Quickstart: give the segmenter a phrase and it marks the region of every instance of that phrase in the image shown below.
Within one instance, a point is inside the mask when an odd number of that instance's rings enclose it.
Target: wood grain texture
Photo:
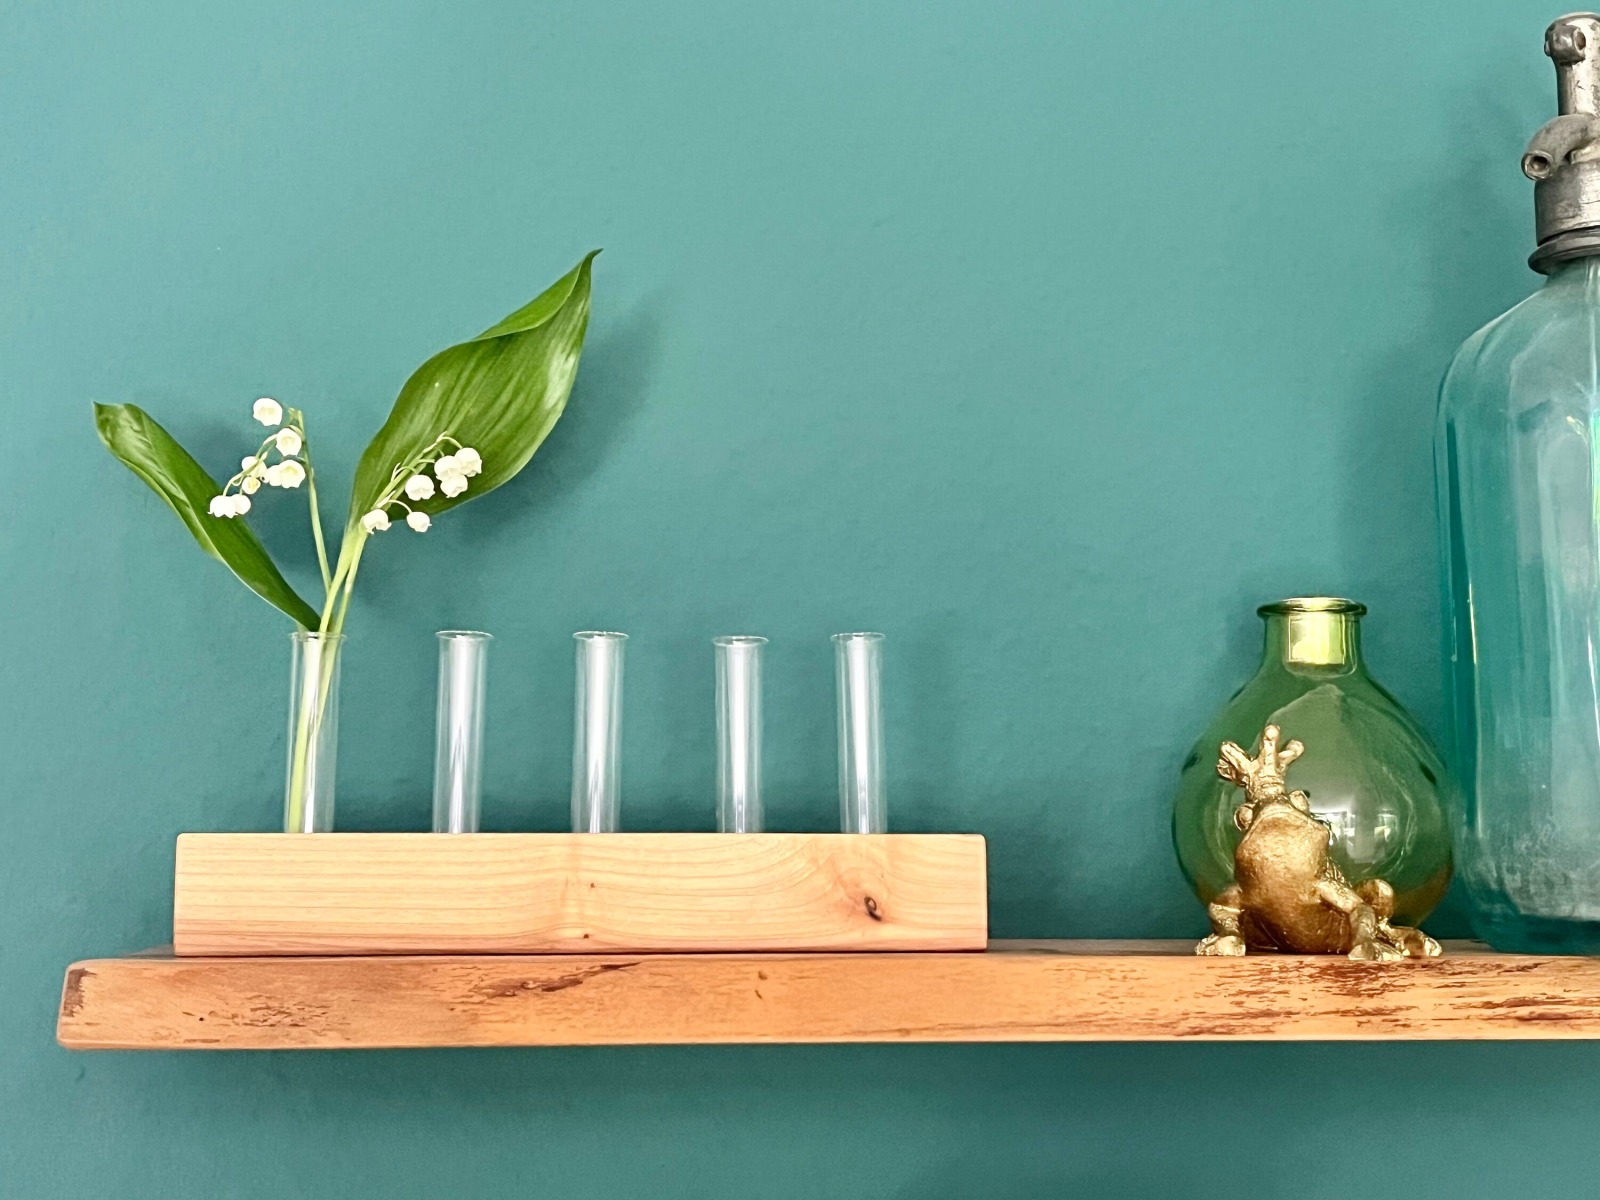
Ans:
[[[1241,958],[1195,958],[1190,943],[996,942],[988,953],[248,958],[137,957],[76,963],[67,973],[58,1029],[60,1043],[76,1049],[245,1049],[740,1043],[1462,1039],[1600,1038],[1600,959],[1496,955],[1465,944],[1450,946],[1444,959],[1358,964],[1339,957],[1252,955]]]
[[[179,955],[446,953],[556,953],[805,950],[982,950],[987,938],[986,853],[982,836],[931,834],[621,834],[589,834],[185,834],[178,838],[173,941]]]

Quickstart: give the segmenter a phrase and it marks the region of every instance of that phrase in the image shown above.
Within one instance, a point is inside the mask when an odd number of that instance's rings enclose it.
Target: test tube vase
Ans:
[[[479,827],[484,734],[487,657],[492,636],[479,631],[449,630],[438,633],[439,651],[433,821],[434,833],[474,833]]]
[[[333,830],[338,736],[339,685],[344,635],[300,630],[291,635],[292,650],[284,820],[286,833],[325,833]]]
[[[544,954],[855,951],[978,951],[988,944],[986,843],[979,834],[885,833],[880,675],[882,635],[838,636],[841,834],[761,832],[761,638],[718,639],[719,833],[617,833],[624,634],[590,632],[577,635],[571,833],[475,834],[478,754],[455,752],[481,743],[481,721],[484,645],[441,649],[440,730],[443,828],[460,828],[459,837],[428,834],[184,834],[177,841],[173,943],[177,955]]]
[[[618,828],[620,801],[620,760],[623,671],[627,634],[616,632],[588,631],[576,633],[575,710],[571,803],[572,830],[576,833],[614,833]]]
[[[884,636],[880,633],[860,632],[834,635],[836,667],[839,782],[841,831],[850,834],[880,834],[887,831],[887,806],[884,773],[883,724],[881,694],[881,670]]]
[[[762,662],[766,638],[747,636],[725,636],[714,639],[717,752],[717,811],[719,831],[726,833],[757,833],[763,829],[761,789],[762,713]]]

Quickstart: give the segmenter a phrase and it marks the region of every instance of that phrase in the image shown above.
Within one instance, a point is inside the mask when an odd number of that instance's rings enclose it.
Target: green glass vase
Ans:
[[[1328,596],[1282,600],[1257,610],[1266,623],[1264,659],[1258,672],[1224,707],[1189,753],[1182,767],[1173,816],[1173,840],[1182,869],[1203,903],[1208,903],[1233,880],[1233,855],[1240,836],[1232,818],[1241,794],[1215,774],[1220,744],[1231,740],[1256,752],[1264,726],[1279,725],[1284,738],[1301,740],[1306,750],[1289,771],[1289,786],[1307,792],[1314,814],[1330,826],[1331,855],[1352,883],[1376,877],[1389,881],[1396,893],[1395,921],[1414,926],[1434,909],[1450,884],[1452,861],[1447,809],[1453,786],[1437,752],[1408,712],[1369,675],[1360,652],[1360,621],[1367,609],[1358,603]]]

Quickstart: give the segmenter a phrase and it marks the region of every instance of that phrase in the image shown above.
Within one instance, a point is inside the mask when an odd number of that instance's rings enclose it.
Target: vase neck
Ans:
[[[1360,620],[1367,610],[1357,603],[1329,598],[1314,598],[1307,600],[1293,600],[1265,606],[1259,611],[1265,622],[1265,645],[1262,671],[1277,670],[1299,675],[1334,676],[1352,675],[1364,671],[1360,639]]]
[[[1543,285],[1545,290],[1591,290],[1600,276],[1600,259],[1592,254],[1556,264],[1550,269]]]

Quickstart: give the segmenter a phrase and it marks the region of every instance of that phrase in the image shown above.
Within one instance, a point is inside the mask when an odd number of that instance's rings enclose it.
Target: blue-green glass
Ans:
[[[1444,558],[1453,759],[1462,782],[1457,851],[1479,935],[1504,950],[1600,952],[1600,528],[1596,428],[1600,405],[1600,259],[1586,258],[1565,265],[1535,294],[1472,336],[1458,351],[1442,386],[1436,445]]]
[[[1359,604],[1329,596],[1285,600],[1258,610],[1266,623],[1265,652],[1259,672],[1232,697],[1194,746],[1183,765],[1174,807],[1173,837],[1181,867],[1202,901],[1208,902],[1233,880],[1233,853],[1241,836],[1232,819],[1241,793],[1216,775],[1219,746],[1229,740],[1255,751],[1264,725],[1278,724],[1285,738],[1302,741],[1305,753],[1288,769],[1288,785],[1308,794],[1313,812],[1330,826],[1330,854],[1352,882],[1380,877],[1396,889],[1396,920],[1415,925],[1431,912],[1447,890],[1452,871],[1448,796],[1454,788],[1440,758],[1414,719],[1368,673],[1361,652],[1359,621],[1367,610]]]

